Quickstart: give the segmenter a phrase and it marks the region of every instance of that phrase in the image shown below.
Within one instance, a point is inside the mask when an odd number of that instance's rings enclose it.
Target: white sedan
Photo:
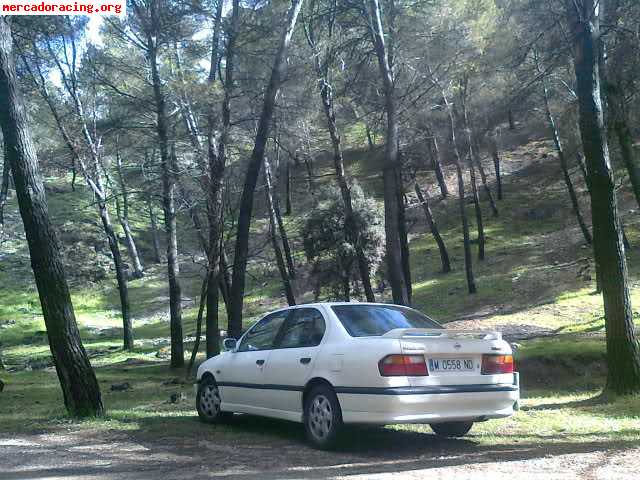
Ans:
[[[429,423],[437,435],[462,436],[469,431],[473,423],[513,415],[519,400],[519,383],[510,346],[496,331],[450,331],[422,313],[408,307],[386,304],[358,303],[319,303],[289,307],[270,313],[255,324],[238,340],[227,338],[224,342],[225,352],[204,362],[198,369],[196,404],[200,418],[207,423],[218,423],[235,412],[271,417],[304,423],[308,439],[317,447],[328,448],[334,445],[342,424],[370,424]]]

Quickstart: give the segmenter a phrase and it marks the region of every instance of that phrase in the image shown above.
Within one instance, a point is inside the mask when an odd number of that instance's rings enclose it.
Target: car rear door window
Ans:
[[[301,308],[294,309],[291,315],[285,323],[276,342],[276,348],[292,348],[313,347],[319,345],[324,335],[325,329],[325,322],[321,312],[314,308]]]
[[[268,350],[274,348],[274,343],[279,331],[289,314],[290,310],[286,310],[273,313],[266,316],[250,329],[243,338],[237,350],[239,352],[247,351]]]
[[[429,329],[442,328],[440,324],[418,311],[410,308],[392,305],[336,305],[331,307],[334,312],[349,334],[354,337],[373,336],[380,336],[394,329],[401,328],[425,328]]]

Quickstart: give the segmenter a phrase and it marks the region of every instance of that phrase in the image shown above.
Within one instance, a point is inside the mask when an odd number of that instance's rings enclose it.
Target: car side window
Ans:
[[[325,321],[320,311],[314,308],[300,308],[294,310],[283,326],[276,344],[276,348],[292,348],[311,347],[319,345],[325,333]]]
[[[239,352],[249,351],[268,350],[274,348],[273,344],[280,329],[290,312],[289,310],[272,313],[266,316],[250,329],[243,338],[237,350]]]

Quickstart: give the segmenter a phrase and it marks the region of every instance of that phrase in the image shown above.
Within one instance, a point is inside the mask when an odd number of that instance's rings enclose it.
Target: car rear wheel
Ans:
[[[430,424],[431,428],[438,436],[447,437],[461,437],[468,433],[473,426],[473,422],[445,422],[439,423]]]
[[[336,395],[332,388],[322,385],[312,389],[306,398],[304,409],[304,424],[307,438],[313,446],[322,449],[329,449],[335,446],[339,432],[342,426],[342,418],[340,406]]]
[[[231,417],[232,413],[221,411],[221,399],[218,387],[214,379],[210,376],[205,376],[200,382],[197,393],[196,400],[196,405],[199,417],[204,423],[219,423]]]

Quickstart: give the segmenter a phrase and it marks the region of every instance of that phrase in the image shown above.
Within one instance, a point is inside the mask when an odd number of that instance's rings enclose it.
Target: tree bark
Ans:
[[[262,164],[277,94],[284,79],[286,68],[286,56],[303,0],[293,0],[287,14],[286,25],[281,37],[279,47],[275,58],[270,80],[266,90],[252,154],[250,158],[241,197],[236,238],[229,322],[229,333],[231,337],[239,338],[242,328],[243,299],[245,289],[246,271],[248,259],[249,233],[252,215],[255,189]]]
[[[387,274],[391,285],[393,301],[395,304],[408,305],[410,301],[408,280],[405,276],[405,271],[403,261],[403,244],[400,231],[401,201],[399,193],[397,176],[399,169],[398,147],[399,127],[392,72],[387,54],[381,17],[381,12],[378,0],[368,0],[369,12],[369,20],[373,45],[376,55],[385,95],[385,109],[387,120],[383,174]]]
[[[13,56],[11,32],[8,17],[0,18],[0,124],[6,145],[6,158],[11,166],[21,216],[23,221],[31,258],[31,263],[37,286],[51,351],[61,387],[66,408],[71,415],[81,417],[101,415],[104,411],[98,382],[80,338],[65,274],[57,236],[48,216],[46,195],[39,171],[35,148],[29,129],[29,123],[18,84]]]
[[[0,226],[4,226],[4,209],[6,205],[8,196],[9,183],[10,175],[10,166],[6,152],[6,146],[3,146],[5,153],[4,158],[2,178],[0,188]]]
[[[628,272],[620,228],[614,181],[606,137],[600,94],[600,82],[598,42],[600,37],[599,6],[592,0],[583,0],[581,4],[567,1],[567,10],[573,32],[574,62],[580,118],[580,128],[589,177],[596,268],[600,268],[605,315],[608,373],[605,391],[617,394],[640,392],[640,348],[635,333],[628,287]]]
[[[281,277],[287,301],[290,306],[296,304],[295,297],[283,256],[277,236],[277,230],[278,228],[273,197],[271,171],[267,157],[265,155],[264,162],[266,189],[265,189],[267,204],[267,208],[270,222],[269,235],[273,248],[277,266]]]
[[[460,96],[462,111],[463,128],[464,128],[467,136],[468,148],[469,170],[471,187],[477,226],[478,256],[479,260],[484,260],[485,256],[485,239],[482,214],[480,205],[475,172],[474,160],[475,156],[471,130],[469,125],[468,116],[466,105],[466,98],[468,82],[468,78],[465,76],[461,85]]]
[[[126,273],[118,245],[118,241],[110,219],[106,203],[102,199],[98,201],[98,208],[99,214],[112,256],[116,272],[116,276],[121,307],[123,323],[123,346],[124,350],[132,350],[134,346],[132,322],[130,314],[130,306]]]
[[[406,282],[408,301],[410,305],[412,298],[412,285],[410,265],[410,255],[406,217],[406,206],[408,203],[408,197],[404,191],[404,187],[402,175],[402,163],[400,160],[400,165],[396,171],[397,190],[398,198],[398,230],[400,241],[402,265],[404,277]],[[401,153],[398,147],[398,158],[401,159]]]
[[[560,162],[564,180],[571,200],[573,210],[583,235],[587,244],[592,244],[592,237],[581,213],[579,203],[577,197],[569,172],[567,162],[554,118],[550,109],[546,82],[543,77],[542,81],[543,95],[547,120],[551,131]]]
[[[455,122],[453,110],[451,103],[447,99],[446,93],[443,89],[442,94],[449,118],[450,128],[450,140],[454,155],[458,185],[459,207],[462,224],[463,234],[463,241],[465,264],[465,269],[468,291],[471,295],[477,292],[473,271],[471,249],[469,229],[469,224],[466,212],[465,195],[464,181],[460,155],[458,150],[455,129]]]
[[[490,205],[491,210],[494,217],[498,217],[499,213],[490,188],[487,181],[487,177],[482,163],[482,159],[480,153],[480,146],[478,142],[474,139],[474,145],[473,152],[474,154],[473,159],[477,167],[480,174],[481,178],[482,185]]]
[[[450,261],[446,246],[440,234],[439,230],[432,214],[428,200],[424,195],[414,174],[414,187],[418,200],[422,207],[425,214],[427,225],[438,247],[442,266],[442,273],[447,273],[451,271]]]
[[[436,179],[438,183],[442,198],[446,198],[449,194],[448,188],[446,183],[442,166],[440,151],[436,135],[434,131],[428,125],[426,129],[428,137],[428,149],[434,168]]]
[[[317,44],[311,31],[306,37],[314,53],[314,63],[316,72],[319,77],[319,90],[321,102],[327,123],[327,127],[333,148],[334,169],[345,210],[345,225],[346,233],[349,243],[354,246],[359,273],[365,295],[368,302],[376,302],[370,278],[370,266],[361,244],[360,235],[355,224],[351,191],[345,174],[344,161],[341,142],[341,136],[337,126],[332,88],[328,81],[329,58],[326,58],[323,66]],[[354,107],[354,112],[358,113]]]
[[[285,215],[289,217],[292,213],[292,191],[291,168],[291,164],[288,159],[285,163]]]
[[[227,159],[227,149],[230,138],[231,120],[231,100],[234,88],[235,50],[238,29],[240,0],[233,0],[229,30],[226,35],[228,39],[226,48],[225,75],[222,83],[224,94],[221,106],[222,124],[222,132],[219,139],[216,139],[214,127],[216,122],[213,104],[210,108],[208,116],[207,146],[208,168],[208,188],[209,249],[208,253],[209,285],[207,296],[207,357],[219,354],[219,288],[222,292],[228,315],[228,322],[231,323],[230,287],[227,282],[226,261],[223,245],[224,216],[223,183]],[[212,46],[212,58],[219,57],[219,27],[216,23],[218,30],[214,35]],[[212,87],[215,77],[215,67],[212,63],[208,82]],[[216,15],[222,14],[221,5]],[[232,337],[239,338],[237,331]]]
[[[154,257],[155,263],[162,263],[162,257],[159,236],[158,234],[157,219],[153,206],[153,203],[151,199],[151,195],[148,195],[147,202],[147,207],[150,220],[151,234],[152,238],[152,242],[154,253]]]
[[[499,152],[499,148],[497,139],[490,135],[488,138],[490,152],[493,160],[495,175],[496,175],[497,193],[497,198],[499,201],[504,199],[503,193],[501,171],[501,164]]]
[[[278,230],[280,234],[287,267],[287,270],[289,278],[294,279],[296,275],[291,246],[287,235],[286,230],[282,216],[277,195],[273,195],[273,190],[272,193],[273,204]],[[273,184],[271,188],[273,189]]]
[[[633,138],[630,126],[629,113],[626,97],[624,77],[627,57],[633,50],[633,46],[629,45],[629,32],[620,32],[616,34],[620,39],[616,48],[612,53],[606,77],[602,81],[606,95],[608,110],[608,120],[617,138],[620,148],[621,155],[628,174],[637,205],[640,207],[640,159],[633,149]],[[610,23],[616,25],[619,21],[619,14],[615,1],[610,16]]]
[[[159,145],[162,177],[162,190],[165,230],[167,241],[167,261],[170,309],[171,367],[176,368],[184,366],[184,356],[182,322],[181,287],[179,277],[179,265],[177,239],[177,218],[175,206],[175,196],[176,184],[175,180],[176,170],[175,145],[171,144],[171,153],[170,148],[165,94],[159,70],[158,57],[159,39],[161,35],[160,3],[156,0],[149,3],[146,13],[142,11],[142,6],[132,1],[132,6],[139,20],[146,38],[145,51],[151,72],[154,105],[156,112],[156,130]]]
[[[127,279],[122,261],[118,242],[113,229],[108,211],[107,194],[102,177],[104,168],[101,162],[95,140],[91,133],[88,125],[80,92],[78,86],[77,66],[74,59],[68,67],[68,71],[64,69],[51,44],[50,38],[45,38],[48,50],[56,65],[64,88],[71,100],[78,121],[81,137],[86,147],[91,164],[87,166],[83,155],[67,130],[67,125],[60,114],[54,99],[49,93],[46,80],[40,65],[39,53],[34,44],[34,50],[36,54],[35,71],[31,69],[29,64],[23,57],[23,62],[50,110],[65,144],[72,156],[74,169],[78,166],[87,184],[97,198],[98,211],[113,259],[121,305],[123,324],[123,343],[125,350],[133,349],[133,335],[129,307]],[[69,39],[64,39],[65,44],[64,51],[70,50],[73,59],[77,54],[76,40],[72,33]],[[68,48],[66,42],[70,44]]]
[[[209,274],[207,282],[206,305],[206,357],[210,358],[219,354],[220,352],[220,338],[219,315],[219,289],[215,284],[210,288],[208,288],[208,283],[217,278],[213,275]],[[199,311],[199,320],[201,324],[201,315]]]
[[[184,355],[182,323],[181,285],[179,279],[179,266],[177,236],[177,216],[175,206],[175,183],[174,174],[176,166],[175,161],[175,148],[173,144],[171,154],[167,153],[168,142],[165,119],[161,121],[158,113],[158,126],[158,136],[165,139],[160,141],[160,147],[162,162],[163,202],[165,230],[167,239],[167,256],[170,308],[171,364],[172,369],[184,366]],[[158,112],[165,111],[159,108]],[[163,153],[163,143],[165,152]]]
[[[124,233],[129,256],[133,264],[134,271],[133,278],[142,278],[145,274],[136,243],[131,230],[129,222],[129,196],[127,187],[122,168],[122,161],[119,150],[118,142],[116,140],[116,166],[119,182],[120,192],[122,199],[122,211],[119,207],[119,202],[116,195],[116,202],[119,220]]]
[[[189,362],[186,372],[186,376],[189,377],[193,369],[200,345],[201,341],[203,317],[206,304],[208,300],[208,294],[207,296],[209,275],[208,274],[204,276],[201,288],[198,312],[196,320],[196,327],[195,338]],[[220,352],[212,352],[210,356],[208,346],[215,343],[212,339],[211,343],[207,337],[206,343],[207,347],[207,357],[208,359]],[[206,335],[208,337],[210,333],[220,334],[216,328],[214,332],[209,332],[209,329],[207,325]]]

